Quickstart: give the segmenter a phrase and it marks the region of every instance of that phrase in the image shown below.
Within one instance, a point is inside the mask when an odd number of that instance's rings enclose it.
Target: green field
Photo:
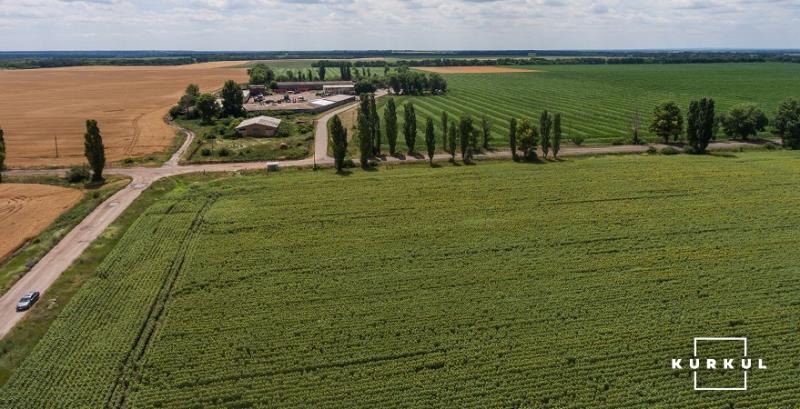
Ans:
[[[780,102],[788,97],[800,98],[800,64],[763,63],[759,64],[620,65],[569,65],[528,67],[539,72],[496,74],[445,74],[450,90],[446,95],[413,98],[418,118],[418,129],[422,130],[425,115],[434,117],[437,121],[442,110],[448,111],[452,117],[467,114],[477,117],[487,115],[493,123],[493,139],[495,146],[508,148],[508,124],[511,117],[529,117],[538,122],[538,116],[543,108],[564,114],[564,131],[567,139],[573,135],[584,137],[587,143],[604,143],[628,141],[632,114],[639,110],[643,119],[643,128],[647,128],[653,108],[660,101],[670,99],[679,103],[685,112],[690,100],[707,96],[716,99],[718,113],[737,103],[750,102],[760,105],[770,116],[774,114]],[[398,110],[401,124],[403,110]]]
[[[0,392],[0,407],[233,407],[338,408],[358,407],[701,408],[784,408],[800,406],[798,326],[800,322],[800,281],[797,239],[800,235],[800,155],[784,151],[739,153],[722,156],[619,156],[578,159],[546,164],[482,163],[475,166],[408,166],[337,177],[330,171],[288,171],[272,176],[248,175],[179,183],[140,216]],[[770,369],[750,373],[748,392],[694,392],[690,372],[672,372],[670,359],[691,356],[693,336],[747,336],[752,357],[764,358]]]

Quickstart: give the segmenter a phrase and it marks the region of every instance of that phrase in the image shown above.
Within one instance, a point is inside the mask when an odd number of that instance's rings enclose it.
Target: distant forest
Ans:
[[[146,51],[68,51],[46,52],[0,52],[0,68],[13,69],[25,69],[93,65],[155,66],[160,65],[181,65],[217,61],[295,59],[309,59],[324,60],[316,64],[332,66],[339,64],[336,60],[368,58],[386,58],[390,61],[354,61],[353,66],[401,66],[511,65],[594,64],[651,64],[781,62],[800,63],[800,50],[726,50],[688,51],[640,50],[634,51],[616,50],[586,51],[564,50],[547,50],[421,51],[370,50],[366,51],[300,51],[244,52]]]

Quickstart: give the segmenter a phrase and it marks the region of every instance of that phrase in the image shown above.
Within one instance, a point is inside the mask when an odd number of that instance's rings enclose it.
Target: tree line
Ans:
[[[218,99],[216,95],[209,93],[201,93],[199,86],[196,84],[189,84],[186,89],[183,96],[179,100],[177,104],[170,109],[170,116],[173,118],[201,119],[204,124],[212,124],[215,117],[242,117],[246,115],[244,107],[244,95],[240,86],[233,80],[227,80],[224,84],[220,92],[221,104],[216,103]]]
[[[388,98],[383,117],[383,133],[374,94],[364,94],[361,98],[357,119],[356,129],[359,147],[360,165],[363,169],[369,169],[375,165],[374,160],[383,156],[382,148],[384,132],[390,156],[400,156],[397,147],[398,137],[402,134],[409,156],[418,156],[417,139],[418,135],[416,110],[412,102],[407,102],[402,106],[403,126],[399,129],[397,104],[393,98]],[[482,116],[478,122],[470,115],[461,116],[458,120],[450,119],[447,112],[443,111],[439,119],[441,127],[441,135],[437,137],[434,117],[426,117],[424,121],[424,143],[429,162],[433,165],[437,140],[441,141],[441,149],[449,154],[451,162],[455,162],[458,153],[464,163],[472,163],[475,154],[491,150],[491,122],[487,116]],[[560,113],[552,114],[545,110],[540,116],[538,128],[533,126],[529,119],[511,119],[510,141],[514,160],[538,160],[537,149],[540,145],[546,159],[551,152],[556,159],[561,148],[562,128],[562,117]],[[329,125],[329,130],[333,147],[335,168],[340,172],[344,170],[348,144],[347,131],[338,115],[333,117]]]
[[[94,65],[120,65],[124,66],[159,65],[182,65],[215,61],[320,59],[311,65],[315,68],[322,64],[335,68],[348,59],[389,57],[402,59],[390,62],[382,60],[359,60],[351,62],[354,67],[476,65],[541,65],[564,64],[653,64],[787,62],[800,63],[800,57],[793,50],[745,51],[692,51],[670,52],[625,51],[523,50],[485,51],[464,50],[445,53],[431,52],[397,52],[390,50],[369,51],[334,51],[312,52],[301,51],[279,52],[190,52],[168,51],[14,52],[0,52],[0,68],[24,69]]]
[[[294,81],[305,82],[326,80],[328,68],[339,68],[339,78],[344,81],[356,81],[355,90],[359,95],[372,93],[381,88],[390,88],[397,94],[413,95],[434,94],[447,92],[447,81],[439,74],[435,73],[427,74],[411,70],[406,66],[400,66],[395,72],[391,72],[386,64],[382,76],[370,70],[365,66],[356,67],[349,61],[318,61],[312,64],[317,70],[286,70],[280,76],[271,68],[263,63],[259,63],[248,69],[249,81],[251,85],[264,85],[274,90],[278,88],[277,81]]]
[[[756,106],[748,104],[734,106],[722,115],[717,115],[715,101],[709,97],[690,102],[685,123],[680,107],[673,102],[664,102],[655,107],[649,129],[667,142],[679,140],[685,134],[689,153],[704,153],[720,128],[730,137],[746,139],[763,131],[770,122],[764,113]],[[368,169],[374,165],[373,159],[382,156],[382,139],[385,135],[390,155],[398,155],[397,145],[398,137],[401,132],[408,150],[408,155],[417,155],[417,116],[413,103],[409,101],[402,106],[403,128],[399,129],[397,104],[393,98],[388,98],[383,116],[383,133],[373,94],[362,95],[356,129],[359,145],[361,168]],[[472,162],[476,153],[491,150],[491,123],[485,115],[477,122],[469,114],[450,120],[448,112],[442,111],[440,119],[442,134],[437,137],[434,118],[425,117],[424,142],[429,162],[433,164],[437,140],[441,140],[441,149],[450,155],[450,162],[455,162],[458,153],[466,164]],[[511,118],[509,125],[509,146],[514,161],[539,161],[539,150],[545,160],[551,155],[556,160],[561,150],[563,134],[563,117],[561,113],[552,113],[546,110],[540,113],[537,123],[527,118]],[[800,100],[788,99],[779,106],[778,113],[773,121],[774,134],[782,138],[784,146],[793,149],[800,149]],[[336,169],[342,172],[347,151],[347,132],[336,115],[330,123]],[[632,143],[643,144],[640,115],[635,113],[632,120]]]
[[[720,129],[728,138],[746,140],[766,130],[770,122],[768,116],[755,104],[740,104],[733,106],[725,113],[717,115],[714,99],[703,98],[690,102],[687,112],[685,130],[683,113],[678,105],[671,100],[658,104],[654,109],[649,130],[667,143],[680,141],[684,135],[692,153],[705,153],[711,141],[715,140]],[[777,113],[772,122],[774,135],[781,137],[784,146],[793,149],[800,149],[800,101],[793,99],[787,99],[779,105]],[[640,117],[636,113],[632,121],[633,143],[642,143],[639,134]]]

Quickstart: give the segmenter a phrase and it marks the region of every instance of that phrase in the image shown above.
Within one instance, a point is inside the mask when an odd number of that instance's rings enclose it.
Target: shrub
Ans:
[[[182,108],[178,105],[174,105],[176,106],[171,107],[169,112],[169,116],[174,119],[180,116],[182,112]]]
[[[684,149],[684,153],[691,154],[700,154],[704,152],[699,150],[692,146],[686,146]]]
[[[90,179],[91,175],[89,169],[86,167],[82,166],[80,167],[74,167],[70,168],[66,174],[65,179],[70,183],[80,183]]]
[[[681,151],[680,150],[670,146],[664,147],[666,148],[661,149],[660,153],[664,155],[676,155],[681,153]]]
[[[657,149],[653,146],[649,146],[647,150],[647,153],[650,154],[654,154],[658,153]]]
[[[767,142],[764,146],[765,149],[770,150],[778,150],[782,148],[782,146],[773,142]]]
[[[585,140],[585,138],[581,136],[576,136],[578,135],[571,137],[570,140],[574,145],[581,146]]]
[[[287,121],[282,121],[278,128],[276,132],[276,136],[279,137],[288,137],[291,135],[292,131],[292,124]]]
[[[612,145],[618,146],[627,144],[625,143],[627,142],[623,139],[616,139],[612,141]]]
[[[224,157],[225,157],[229,156],[231,152],[230,151],[228,148],[224,147],[221,147],[219,151],[219,156]]]
[[[302,134],[306,134],[313,131],[314,129],[312,125],[307,123],[297,124],[297,129],[298,133]]]
[[[202,150],[201,148],[201,155],[204,156],[211,156],[211,150],[207,148],[203,148]]]

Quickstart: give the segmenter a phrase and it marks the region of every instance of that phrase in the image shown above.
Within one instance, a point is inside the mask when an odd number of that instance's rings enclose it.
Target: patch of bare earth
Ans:
[[[498,66],[453,66],[451,67],[414,67],[415,69],[423,71],[444,74],[483,74],[506,73],[533,73],[539,71],[517,68]]]
[[[107,161],[112,162],[131,157],[139,157],[164,151],[170,146],[175,136],[175,130],[163,121],[170,107],[175,104],[189,83],[196,83],[206,92],[221,88],[226,79],[245,81],[247,77],[246,68],[227,68],[241,64],[241,62],[219,62],[181,66],[147,67],[98,66],[24,70],[0,70],[0,126],[4,129],[8,155],[6,162],[7,167],[59,167],[84,163],[83,140],[86,119],[97,119],[105,142]],[[56,142],[59,150],[56,156]]]
[[[0,242],[0,262],[6,258],[21,246],[41,233],[63,213],[71,208],[83,198],[83,192],[73,189],[49,185],[27,184],[0,184],[0,230],[4,236]]]

